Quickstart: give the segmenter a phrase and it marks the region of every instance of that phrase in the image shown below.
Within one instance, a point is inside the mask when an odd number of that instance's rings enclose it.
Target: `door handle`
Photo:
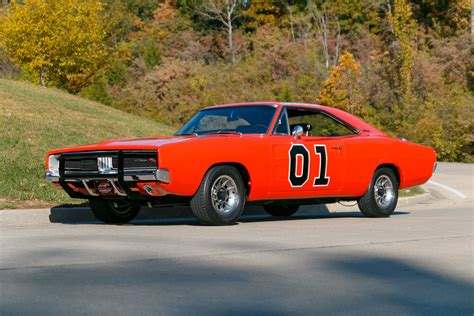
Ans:
[[[342,146],[340,145],[334,145],[330,147],[333,149],[337,149],[335,150],[341,151],[342,150]]]

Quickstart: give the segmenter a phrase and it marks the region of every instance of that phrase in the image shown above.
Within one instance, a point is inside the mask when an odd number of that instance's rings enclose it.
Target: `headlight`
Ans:
[[[48,171],[50,172],[50,176],[59,176],[59,164],[58,155],[50,155],[48,161]]]

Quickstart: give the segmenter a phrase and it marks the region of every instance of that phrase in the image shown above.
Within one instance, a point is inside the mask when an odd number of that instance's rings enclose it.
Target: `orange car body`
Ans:
[[[428,181],[432,175],[436,162],[436,155],[432,148],[402,140],[392,138],[350,114],[334,108],[307,104],[273,103],[257,103],[275,106],[276,112],[266,134],[217,134],[156,137],[107,141],[96,144],[55,150],[48,152],[48,156],[76,152],[139,150],[157,151],[158,169],[167,171],[169,175],[168,181],[138,181],[132,191],[146,197],[159,199],[166,196],[183,197],[192,197],[198,189],[207,171],[212,167],[219,164],[230,164],[238,167],[245,176],[248,192],[247,201],[261,201],[293,199],[312,199],[325,198],[352,199],[362,196],[367,189],[376,169],[383,165],[388,165],[396,170],[400,189],[422,184]],[[358,131],[357,134],[332,137],[321,137],[303,136],[296,138],[291,135],[277,135],[272,133],[279,114],[284,107],[316,108],[351,126]],[[289,152],[294,145],[306,150],[309,154],[309,181],[294,186],[289,179],[291,159]],[[325,175],[329,179],[327,185],[315,185],[315,180],[321,175],[321,155],[314,151],[316,146],[325,147],[326,155]],[[88,198],[91,194],[85,188],[68,183],[70,196]],[[296,156],[296,174],[301,174],[301,157]],[[53,178],[52,182],[61,187],[58,178]],[[237,104],[238,106],[248,106],[256,103]],[[145,184],[153,190],[145,190]],[[236,106],[232,104],[217,107]]]

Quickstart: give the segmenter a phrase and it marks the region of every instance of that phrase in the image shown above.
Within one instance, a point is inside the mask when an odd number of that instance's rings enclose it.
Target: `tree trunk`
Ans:
[[[45,86],[45,72],[43,68],[41,66],[40,71],[40,86],[44,88]]]
[[[474,43],[474,0],[471,0],[471,39]]]
[[[227,33],[228,39],[228,47],[231,55],[231,59],[232,65],[235,61],[235,53],[233,43],[233,33],[232,16],[232,12],[228,11],[227,17],[228,15],[227,22],[227,27],[228,35]]]
[[[235,53],[233,43],[233,29],[232,24],[230,24],[228,30],[228,44],[231,55],[231,62],[234,63],[235,61]]]
[[[287,7],[289,14],[290,21],[290,25],[292,40],[294,42],[296,42],[295,34],[294,29],[294,25],[292,12],[292,8]]]
[[[335,66],[338,64],[340,52],[340,44],[341,34],[339,21],[338,21],[336,17],[337,27],[336,42],[335,55],[333,63],[334,67]]]
[[[392,33],[395,33],[394,28],[393,22],[392,9],[390,1],[392,0],[387,0],[387,10],[389,17],[389,23],[390,29]],[[471,0],[471,4],[473,0]]]

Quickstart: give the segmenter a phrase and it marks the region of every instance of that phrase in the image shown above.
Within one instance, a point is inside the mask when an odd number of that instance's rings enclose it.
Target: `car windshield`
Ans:
[[[215,133],[230,133],[253,134],[262,134],[266,133],[272,121],[274,115],[276,111],[276,107],[269,105],[254,105],[250,106],[237,106],[205,109],[199,112],[175,134],[182,135],[194,134],[199,135]]]

